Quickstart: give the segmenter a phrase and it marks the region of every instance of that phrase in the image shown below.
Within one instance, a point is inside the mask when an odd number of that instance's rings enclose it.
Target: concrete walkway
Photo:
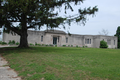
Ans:
[[[8,66],[7,67],[7,62],[3,57],[2,58],[0,54],[0,80],[21,80],[21,78],[17,76],[17,73],[12,69]]]

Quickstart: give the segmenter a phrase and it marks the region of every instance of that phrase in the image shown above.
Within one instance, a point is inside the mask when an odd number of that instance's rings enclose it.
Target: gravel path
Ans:
[[[3,57],[2,58],[0,54],[0,80],[21,80],[21,78],[17,76],[17,73],[12,69],[8,66],[7,67],[7,62]]]

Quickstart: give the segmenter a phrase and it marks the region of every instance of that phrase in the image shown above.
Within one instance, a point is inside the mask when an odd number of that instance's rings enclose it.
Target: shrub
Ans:
[[[16,44],[17,45],[19,45],[18,41]]]
[[[41,44],[36,44],[39,46],[41,46]]]
[[[31,43],[28,45],[33,46],[35,45]]]
[[[73,47],[73,45],[70,46]]]
[[[84,46],[87,48],[89,46]]]
[[[8,44],[5,42],[1,42],[1,46],[2,45]]]
[[[11,44],[11,40],[9,40],[8,44]]]
[[[84,46],[83,47],[84,49]]]
[[[54,46],[57,47],[57,45]]]
[[[15,42],[16,41],[12,40],[12,44],[15,44]]]
[[[49,44],[49,46],[54,46],[51,44]]]
[[[36,47],[38,45],[36,41],[35,44]]]
[[[47,47],[49,45],[44,45]]]
[[[75,46],[78,47],[78,45]]]
[[[61,45],[64,47],[66,47],[66,45]]]
[[[9,40],[8,44],[11,45],[15,44],[15,41],[14,40],[10,41],[12,40]]]
[[[35,46],[41,46],[41,44],[39,44],[36,42],[35,41]]]
[[[102,40],[101,42],[100,40],[100,48],[108,48],[107,42],[106,42]]]
[[[45,44],[42,44],[42,46],[45,46]]]

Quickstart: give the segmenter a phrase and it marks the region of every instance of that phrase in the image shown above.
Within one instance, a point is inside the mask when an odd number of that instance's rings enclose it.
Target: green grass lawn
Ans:
[[[0,54],[2,54],[6,59],[9,63],[10,67],[16,70],[22,78],[24,80],[120,80],[120,50],[118,49],[106,49],[88,48],[77,48],[59,47],[32,47],[28,49],[9,48],[0,48]]]

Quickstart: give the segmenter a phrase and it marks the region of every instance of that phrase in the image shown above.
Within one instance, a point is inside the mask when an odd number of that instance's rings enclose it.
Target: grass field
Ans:
[[[0,54],[2,54],[6,59],[9,63],[10,67],[16,70],[22,78],[24,80],[120,80],[120,50],[118,49],[106,49],[88,48],[78,48],[60,47],[32,47],[28,49],[9,48],[0,48]]]

